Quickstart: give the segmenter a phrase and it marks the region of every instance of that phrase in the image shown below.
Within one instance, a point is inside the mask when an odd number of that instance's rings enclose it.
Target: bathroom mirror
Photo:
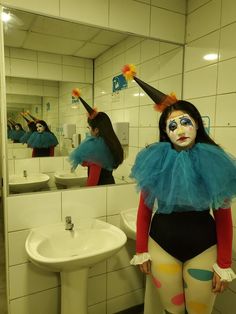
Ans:
[[[182,85],[183,47],[178,44],[144,38],[125,33],[94,27],[12,9],[4,9],[6,13],[10,15],[11,19],[4,27],[4,38],[6,71],[7,115],[14,120],[24,122],[19,112],[28,111],[34,116],[46,120],[59,140],[59,144],[55,151],[55,157],[45,158],[31,158],[31,150],[24,145],[8,143],[8,163],[9,175],[23,175],[23,169],[28,173],[35,172],[42,172],[50,175],[48,190],[60,188],[54,181],[54,174],[59,171],[69,171],[70,167],[66,157],[73,148],[73,139],[64,137],[63,124],[76,124],[76,132],[83,139],[88,131],[84,109],[78,104],[73,103],[71,95],[72,88],[80,87],[84,99],[99,110],[107,112],[113,123],[122,122],[129,122],[129,143],[125,148],[125,162],[115,173],[116,183],[130,183],[129,174],[136,155],[140,148],[155,141],[158,137],[157,130],[157,124],[158,114],[153,116],[151,100],[143,93],[139,89],[135,83],[130,82],[127,89],[116,89],[115,83],[121,73],[122,66],[127,63],[135,63],[144,81],[153,81],[152,85],[160,88],[165,92],[175,91],[177,95],[181,95]],[[83,177],[85,172],[80,169]]]

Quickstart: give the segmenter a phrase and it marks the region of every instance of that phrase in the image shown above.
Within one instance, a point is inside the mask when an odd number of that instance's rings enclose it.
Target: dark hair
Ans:
[[[159,126],[160,136],[159,138],[160,142],[171,142],[166,132],[166,122],[170,114],[174,111],[180,110],[190,115],[194,120],[198,127],[195,142],[206,143],[213,145],[218,146],[210,137],[207,133],[204,127],[203,123],[202,118],[197,108],[191,103],[187,101],[181,100],[180,100],[173,104],[168,107],[163,111],[159,120]]]
[[[44,126],[46,132],[50,132],[51,134],[51,132],[47,124],[44,120],[38,120],[34,123],[36,124],[36,128],[37,128],[37,124],[42,124],[40,125]]]
[[[113,156],[115,163],[115,168],[116,168],[123,162],[124,156],[123,149],[119,140],[113,129],[110,119],[106,113],[102,112],[98,112],[98,114],[92,119],[88,118],[88,123],[90,127],[94,130],[96,127],[99,131],[98,136],[102,137],[109,148]]]
[[[34,121],[30,121],[29,123],[28,121],[28,128],[30,132],[32,132],[37,131],[36,124]]]
[[[17,125],[20,129],[20,130],[24,130],[21,124],[20,123],[16,123],[14,126],[14,129]]]

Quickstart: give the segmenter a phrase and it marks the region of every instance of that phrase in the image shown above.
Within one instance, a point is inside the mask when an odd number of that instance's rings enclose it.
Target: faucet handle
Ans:
[[[72,222],[71,216],[66,216],[65,219],[65,230],[73,230],[74,226],[74,224]]]
[[[66,216],[65,219],[66,224],[67,223],[71,223],[72,221],[71,216]]]

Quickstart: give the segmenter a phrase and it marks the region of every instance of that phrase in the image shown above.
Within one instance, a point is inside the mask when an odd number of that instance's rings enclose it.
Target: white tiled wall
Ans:
[[[188,0],[188,10],[186,36],[187,42],[185,52],[184,85],[183,88],[184,98],[190,101],[197,106],[202,115],[209,116],[210,120],[210,132],[216,142],[229,152],[236,155],[235,140],[236,142],[236,110],[235,103],[236,87],[235,83],[236,55],[236,49],[234,37],[236,26],[236,2],[233,0]],[[232,283],[229,290],[217,297],[215,308],[215,312],[221,314],[232,314],[236,305],[236,288],[235,283]],[[234,203],[233,206],[234,237],[233,252],[233,267],[235,270],[236,258],[236,244],[235,237],[236,227]],[[207,53],[214,53],[219,55],[216,60],[207,61],[202,58]]]
[[[75,223],[79,223],[84,217],[104,219],[119,227],[120,220],[119,211],[132,207],[136,207],[138,203],[138,196],[134,184],[120,186],[96,187],[68,191],[11,196],[7,198],[8,219],[7,224],[8,233],[9,279],[10,314],[21,314],[42,313],[42,306],[45,314],[59,314],[60,302],[59,292],[60,283],[59,274],[44,271],[30,263],[25,252],[24,244],[30,228],[52,223],[63,221],[66,215],[71,215]],[[143,302],[143,279],[140,272],[134,267],[130,266],[129,262],[135,250],[135,242],[129,239],[119,253],[107,260],[94,266],[89,273],[89,282],[88,297],[89,313],[111,314],[121,310]],[[39,313],[35,309],[43,299],[44,300]]]

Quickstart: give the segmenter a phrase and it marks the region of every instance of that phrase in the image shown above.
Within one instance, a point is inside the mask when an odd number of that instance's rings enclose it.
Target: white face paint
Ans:
[[[44,132],[45,128],[44,126],[39,123],[36,124],[37,132],[42,133]]]
[[[19,125],[15,125],[15,130],[18,131],[20,130],[20,126]]]
[[[195,121],[187,114],[181,111],[176,111],[172,112],[167,121],[166,127],[166,131],[169,138],[172,143],[177,150],[186,149],[191,147],[194,145],[197,132],[197,127]]]

